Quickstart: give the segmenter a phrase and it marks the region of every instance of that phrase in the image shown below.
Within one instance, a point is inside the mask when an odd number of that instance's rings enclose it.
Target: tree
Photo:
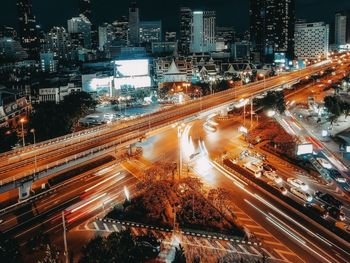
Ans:
[[[7,128],[0,128],[0,152],[5,152],[11,150],[11,149],[18,141],[18,137],[15,130],[11,130]]]
[[[175,255],[173,260],[172,263],[186,263],[186,258],[183,247],[182,247],[180,243],[179,248],[174,248],[176,249],[175,251]]]
[[[283,91],[269,91],[265,97],[256,101],[258,105],[259,106],[260,106],[267,110],[275,110],[282,114],[286,109],[286,105]]]
[[[41,103],[35,106],[29,120],[30,128],[34,128],[36,132],[36,137],[37,141],[41,141],[65,135],[74,131],[74,128],[77,124],[80,118],[84,116],[92,109],[96,108],[96,103],[91,96],[91,95],[85,92],[77,92],[65,96],[63,101],[59,104],[51,102]]]
[[[341,109],[341,103],[339,99],[337,97],[333,96],[326,96],[324,100],[325,106],[331,114],[330,119],[332,124],[338,119],[342,112]]]
[[[11,262],[15,263],[22,262],[22,258],[21,254],[19,250],[19,247],[17,243],[14,239],[9,238],[2,234],[0,236],[0,262],[13,263]]]

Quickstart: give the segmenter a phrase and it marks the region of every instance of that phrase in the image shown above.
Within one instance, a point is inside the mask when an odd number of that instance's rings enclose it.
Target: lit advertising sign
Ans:
[[[311,144],[302,144],[297,146],[297,153],[298,157],[299,155],[312,154],[313,152],[313,145]]]
[[[141,88],[146,88],[151,87],[151,77],[147,76],[140,76],[138,77],[130,78],[132,77],[119,78],[115,78],[114,81],[114,88],[117,90],[122,90],[128,88],[136,88],[134,89]]]
[[[144,76],[148,76],[149,74],[149,61],[146,59],[140,59],[136,60],[118,60],[113,63],[115,63],[116,71],[116,76],[114,77],[121,78],[125,77]]]
[[[350,146],[346,146],[346,153],[350,153]]]

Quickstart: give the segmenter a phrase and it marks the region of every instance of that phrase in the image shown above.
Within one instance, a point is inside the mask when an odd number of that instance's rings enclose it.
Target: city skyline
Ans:
[[[169,10],[176,8],[177,12],[171,12],[162,14],[158,14],[158,10],[154,8],[159,0],[150,5],[144,0],[137,1],[140,8],[140,18],[143,20],[162,20],[165,29],[178,30],[179,10],[181,6],[187,6],[195,10],[214,10],[218,13],[217,22],[219,26],[234,26],[238,32],[243,32],[249,28],[249,0],[239,1],[223,1],[225,0],[212,1],[208,0],[202,1],[195,0],[190,2],[179,0],[167,3]],[[79,11],[79,1],[64,0],[60,1],[55,0],[50,2],[39,0],[33,0],[33,12],[37,18],[37,23],[46,29],[56,25],[61,25],[66,26],[66,21],[73,16],[77,15]],[[302,19],[307,19],[307,22],[325,22],[331,25],[331,33],[334,25],[334,13],[340,10],[350,9],[350,2],[346,0],[339,0],[329,6],[329,0],[296,0],[296,8],[297,18]],[[123,15],[128,15],[128,9],[129,5],[132,1],[113,2],[112,0],[105,0],[101,1],[92,1],[92,16],[97,24],[101,24],[104,22],[111,22]],[[17,11],[15,1],[9,0],[3,0],[2,7],[0,13],[0,24],[5,24],[10,26],[17,27]],[[317,10],[317,12],[309,12],[313,10]]]

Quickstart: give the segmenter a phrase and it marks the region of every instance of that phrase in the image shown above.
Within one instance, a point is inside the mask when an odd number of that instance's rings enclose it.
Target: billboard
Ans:
[[[146,59],[139,59],[135,60],[118,60],[114,61],[115,65],[115,77],[120,78],[127,77],[144,76],[148,76],[149,74],[149,61]]]
[[[310,143],[306,143],[308,144],[303,144],[297,145],[297,155],[300,156],[298,155],[312,154],[313,152],[313,145]]]

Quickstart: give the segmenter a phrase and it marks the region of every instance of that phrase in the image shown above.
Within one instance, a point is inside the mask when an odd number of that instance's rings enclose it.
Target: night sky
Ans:
[[[164,29],[177,30],[178,20],[178,11],[180,6],[188,6],[194,9],[199,9],[216,10],[218,25],[222,26],[227,25],[232,25],[236,27],[237,31],[243,31],[247,29],[249,24],[248,10],[249,0],[137,0],[141,10],[141,20],[159,19],[163,20],[164,25]],[[66,26],[66,20],[74,16],[78,13],[78,0],[32,0],[34,12],[37,18],[38,23],[47,28],[53,25],[62,25]],[[350,9],[350,0],[297,0],[297,16],[310,22],[320,21],[324,21],[328,23],[332,26],[334,22],[334,14],[337,10],[346,9]],[[93,13],[96,23],[110,22],[122,15],[127,15],[128,10],[129,0],[92,0],[93,4]],[[16,0],[1,0],[0,17],[0,24],[4,24],[13,26],[17,26],[17,20]]]

